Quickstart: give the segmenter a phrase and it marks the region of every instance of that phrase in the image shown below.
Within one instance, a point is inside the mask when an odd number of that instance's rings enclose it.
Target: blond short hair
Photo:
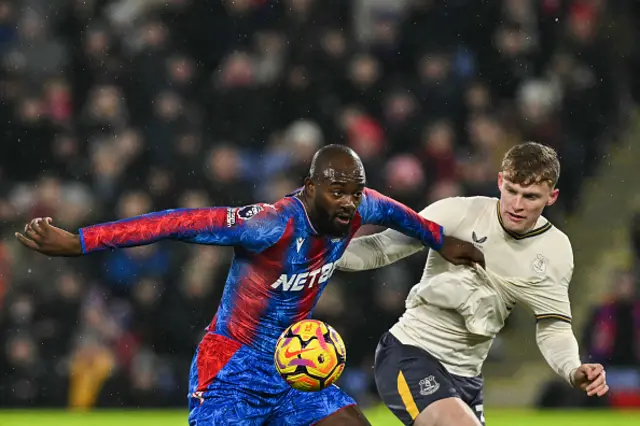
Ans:
[[[527,185],[546,182],[553,188],[557,184],[560,174],[560,165],[557,153],[553,148],[536,142],[525,142],[511,148],[504,156],[501,167],[501,171],[506,179],[514,183],[522,185]]]

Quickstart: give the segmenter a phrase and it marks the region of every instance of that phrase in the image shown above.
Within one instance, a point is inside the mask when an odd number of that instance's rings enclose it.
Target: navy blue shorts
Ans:
[[[482,424],[485,425],[483,409],[483,380],[482,376],[468,378],[454,375],[448,372],[442,364],[428,352],[416,347],[403,344],[390,333],[386,332],[381,338],[375,354],[375,380],[379,394],[386,406],[406,425],[412,425],[418,414],[435,401],[451,397],[459,398],[470,407]]]

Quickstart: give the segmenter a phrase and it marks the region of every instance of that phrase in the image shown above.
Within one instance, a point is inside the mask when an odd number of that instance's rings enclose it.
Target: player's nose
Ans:
[[[524,208],[524,205],[522,197],[518,196],[514,198],[513,205],[514,210],[520,211],[521,210]]]
[[[351,197],[347,196],[349,197],[344,197],[342,202],[340,205],[341,209],[350,213],[350,214],[354,212],[356,208],[356,204],[355,197]]]

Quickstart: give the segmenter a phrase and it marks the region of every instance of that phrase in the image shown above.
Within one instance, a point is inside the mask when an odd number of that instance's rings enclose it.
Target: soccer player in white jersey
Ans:
[[[492,343],[516,303],[522,303],[533,312],[537,320],[536,335],[538,346],[551,368],[571,385],[591,395],[603,396],[608,390],[603,367],[598,364],[581,364],[578,345],[572,330],[568,288],[573,270],[573,255],[569,238],[542,216],[543,209],[557,201],[560,167],[556,152],[552,148],[528,141],[511,149],[504,157],[498,179],[500,199],[484,197],[459,197],[443,199],[428,206],[420,214],[426,218],[441,224],[449,235],[474,243],[485,255],[486,269],[452,265],[430,250],[422,278],[412,289],[406,300],[406,310],[399,320],[380,340],[375,357],[375,379],[380,396],[391,411],[406,425],[425,426],[484,426],[482,366]],[[391,230],[353,240],[338,265],[340,270],[354,271],[383,267],[423,249],[422,243]]]

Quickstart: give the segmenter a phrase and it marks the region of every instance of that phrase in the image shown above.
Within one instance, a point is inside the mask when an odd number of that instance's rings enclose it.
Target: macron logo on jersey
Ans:
[[[282,274],[278,280],[271,285],[272,288],[277,289],[281,286],[283,291],[300,291],[306,288],[312,288],[316,284],[322,284],[329,280],[335,269],[335,263],[331,262],[320,268],[311,271],[288,275],[289,274]]]

